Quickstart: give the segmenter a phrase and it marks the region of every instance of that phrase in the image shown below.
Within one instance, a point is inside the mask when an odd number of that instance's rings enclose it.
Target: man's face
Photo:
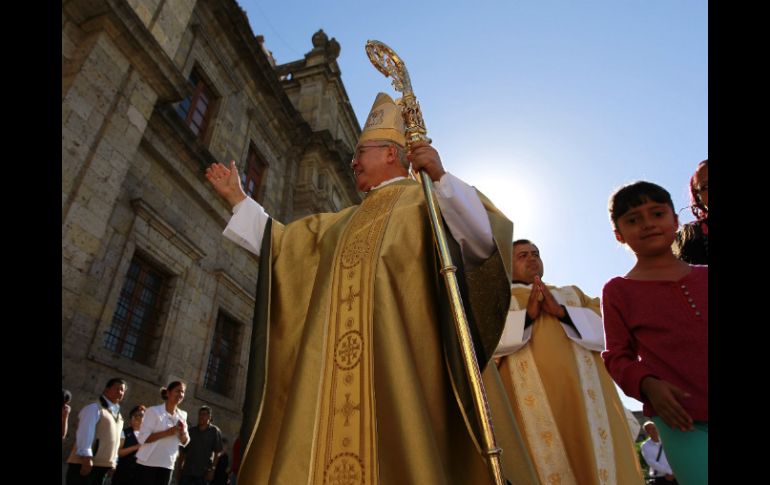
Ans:
[[[122,383],[116,383],[109,387],[105,390],[104,395],[110,402],[117,404],[122,401],[126,391],[126,385]]]
[[[654,442],[658,442],[659,440],[658,430],[654,424],[650,424],[645,427],[645,430],[650,437]]]
[[[385,176],[386,162],[388,157],[393,155],[395,148],[385,141],[370,140],[363,143],[357,147],[351,165],[356,181],[357,189],[361,192],[368,192],[371,188],[376,186],[388,178]]]
[[[209,410],[201,410],[200,412],[199,410],[198,421],[198,426],[201,427],[205,427],[209,425],[211,419]]]
[[[518,244],[513,246],[513,263],[512,267],[513,279],[523,281],[528,284],[533,283],[536,275],[542,278],[544,271],[544,267],[537,247],[533,244],[528,243]]]

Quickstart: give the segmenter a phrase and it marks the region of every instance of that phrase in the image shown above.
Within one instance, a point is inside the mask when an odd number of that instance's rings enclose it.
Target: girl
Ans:
[[[141,445],[136,455],[137,463],[137,482],[146,485],[169,485],[171,475],[179,450],[179,446],[186,446],[190,439],[186,423],[187,413],[177,407],[185,397],[186,383],[179,381],[174,381],[165,388],[161,388],[161,396],[165,403],[146,409],[144,418],[137,439]]]
[[[647,182],[639,182],[620,188],[610,199],[609,210],[616,238],[621,244],[628,244],[638,261],[625,277],[615,277],[604,285],[602,301],[602,311],[605,329],[606,350],[601,354],[609,373],[626,394],[644,402],[643,413],[657,424],[670,464],[678,481],[684,485],[707,484],[708,418],[708,267],[688,264],[676,258],[672,249],[678,224],[670,194],[660,186]]]
[[[129,425],[123,429],[118,452],[118,461],[116,469],[112,477],[112,485],[131,485],[135,483],[136,467],[136,454],[141,445],[138,441],[138,436],[146,409],[146,406],[140,404],[131,409],[129,416]]]

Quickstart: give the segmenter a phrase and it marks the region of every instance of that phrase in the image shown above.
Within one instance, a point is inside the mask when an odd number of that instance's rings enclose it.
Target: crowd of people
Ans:
[[[139,485],[170,484],[174,470],[177,485],[230,485],[233,471],[226,445],[227,441],[218,427],[212,424],[212,409],[205,405],[199,409],[197,426],[189,427],[186,412],[178,407],[184,399],[186,384],[181,381],[175,381],[162,388],[160,394],[164,403],[149,408],[142,404],[134,406],[128,414],[129,420],[124,428],[119,406],[127,391],[126,380],[114,377],[108,381],[102,394],[96,401],[83,407],[78,416],[77,436],[67,463],[66,483],[92,485]],[[63,438],[66,438],[70,392],[63,389]],[[239,448],[234,447],[233,454],[239,454]]]
[[[634,446],[635,433],[613,383],[643,403],[649,439],[641,448],[655,483],[708,484],[708,162],[700,162],[689,184],[695,221],[681,227],[669,192],[654,183],[642,181],[621,187],[610,197],[609,214],[615,239],[633,251],[637,262],[625,275],[611,278],[598,299],[572,285],[556,286],[543,283],[544,265],[534,241],[512,238],[512,223],[481,193],[445,170],[437,150],[426,142],[407,143],[400,109],[388,95],[378,94],[356,146],[351,166],[358,190],[366,194],[362,203],[335,213],[315,214],[284,226],[243,192],[236,164],[213,163],[206,171],[206,179],[233,211],[223,235],[261,258],[243,425],[249,432],[242,454],[239,437],[230,456],[220,429],[212,424],[212,408],[201,406],[196,427],[190,427],[182,404],[187,384],[176,380],[161,390],[162,404],[132,408],[125,428],[119,409],[128,385],[122,378],[110,379],[99,399],[79,411],[76,443],[68,460],[67,484],[102,484],[106,475],[116,484],[169,485],[173,474],[180,485],[304,483],[493,484],[444,289],[422,187],[409,176],[411,169],[431,178],[458,278],[498,445],[503,476],[514,484],[640,484],[645,482]],[[70,395],[63,391],[62,436],[66,437]]]

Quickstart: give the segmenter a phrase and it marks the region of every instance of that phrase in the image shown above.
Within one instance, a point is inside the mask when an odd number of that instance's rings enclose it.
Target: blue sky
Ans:
[[[362,2],[350,0],[316,1],[283,0],[279,1],[239,0],[256,35],[265,35],[265,44],[280,64],[300,59],[312,48],[311,37],[320,27],[342,45],[338,66],[360,124],[364,120],[378,91],[397,96],[391,85],[370,63],[363,49],[367,40],[376,39],[392,47],[405,61],[431,139],[441,155],[445,168],[482,191],[514,222],[514,237],[531,239],[539,246],[545,267],[544,281],[558,285],[575,284],[592,296],[600,296],[602,285],[611,277],[626,273],[634,263],[633,254],[615,242],[607,214],[607,198],[616,187],[641,179],[658,183],[670,191],[682,223],[694,219],[688,209],[687,184],[698,162],[708,157],[708,2],[690,0],[515,0]],[[640,410],[641,404],[623,396],[627,408]]]

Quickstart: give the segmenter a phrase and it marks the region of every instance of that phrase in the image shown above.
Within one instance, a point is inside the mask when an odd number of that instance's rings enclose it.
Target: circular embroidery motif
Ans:
[[[334,457],[325,470],[325,483],[329,485],[356,485],[363,484],[363,465],[357,455],[353,453],[341,453]]]
[[[344,370],[348,370],[358,365],[362,353],[363,341],[361,334],[357,330],[352,330],[342,335],[335,345],[335,364],[340,368]]]

